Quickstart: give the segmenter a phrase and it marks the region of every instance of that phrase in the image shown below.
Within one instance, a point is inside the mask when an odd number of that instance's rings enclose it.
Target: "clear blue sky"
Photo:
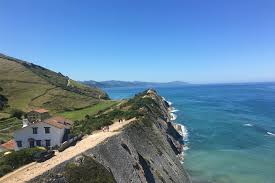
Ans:
[[[196,83],[235,82],[252,81],[268,81],[275,80],[275,0],[269,0],[122,0],[27,0],[0,0],[0,52],[12,56],[27,60],[65,74],[77,80],[125,80],[164,81],[181,80]]]

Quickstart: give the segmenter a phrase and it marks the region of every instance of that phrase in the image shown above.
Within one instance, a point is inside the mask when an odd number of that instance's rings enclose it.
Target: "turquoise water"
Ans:
[[[194,182],[206,183],[275,183],[275,83],[266,83],[264,84],[222,85],[195,85],[178,88],[157,88],[157,91],[168,100],[172,102],[174,107],[179,110],[176,114],[178,117],[176,122],[184,124],[187,128],[189,133],[188,147],[190,149],[186,152],[184,165],[191,175]],[[106,90],[111,97],[115,99],[131,97],[136,93],[144,90],[146,88],[114,88]]]

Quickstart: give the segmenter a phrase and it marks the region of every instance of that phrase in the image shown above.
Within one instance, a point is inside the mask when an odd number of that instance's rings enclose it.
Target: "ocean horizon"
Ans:
[[[275,82],[267,82],[265,83],[251,83],[187,85],[182,87],[156,88],[160,95],[161,95],[171,102],[174,108],[174,112],[177,117],[176,122],[185,126],[188,133],[188,138],[186,142],[186,148],[184,165],[191,176],[194,183],[242,183],[246,182],[253,183],[274,183],[275,177],[274,173],[275,167]],[[105,89],[112,99],[119,99],[128,98],[146,89],[141,87],[137,88],[129,87],[131,88],[109,88]]]

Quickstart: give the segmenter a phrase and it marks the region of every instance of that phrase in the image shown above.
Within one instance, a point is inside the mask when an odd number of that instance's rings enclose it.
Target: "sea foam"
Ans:
[[[180,134],[183,138],[184,141],[188,141],[188,132],[187,128],[183,125],[179,124],[181,126],[181,130],[182,132]]]
[[[166,102],[171,106],[173,103],[169,101]]]
[[[177,115],[171,112],[170,114],[171,116],[170,120],[173,121],[175,121],[177,119]]]
[[[267,134],[271,136],[275,136],[275,134],[270,132],[267,132]]]
[[[180,110],[178,110],[174,108],[172,108],[171,112],[174,113],[178,112]]]

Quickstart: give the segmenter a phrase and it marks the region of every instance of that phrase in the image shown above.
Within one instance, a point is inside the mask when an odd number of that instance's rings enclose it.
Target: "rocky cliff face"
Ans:
[[[177,155],[181,153],[182,149],[181,142],[182,138],[169,121],[169,105],[153,90],[149,90],[135,97],[134,102],[139,102],[148,97],[152,103],[144,103],[144,107],[138,109],[145,114],[123,130],[119,135],[112,137],[103,143],[68,161],[63,163],[46,173],[29,182],[75,182],[76,180],[79,182],[108,182],[127,183],[131,182],[136,183],[166,183],[170,182],[175,183],[187,183],[191,182],[187,173],[180,162]]]

